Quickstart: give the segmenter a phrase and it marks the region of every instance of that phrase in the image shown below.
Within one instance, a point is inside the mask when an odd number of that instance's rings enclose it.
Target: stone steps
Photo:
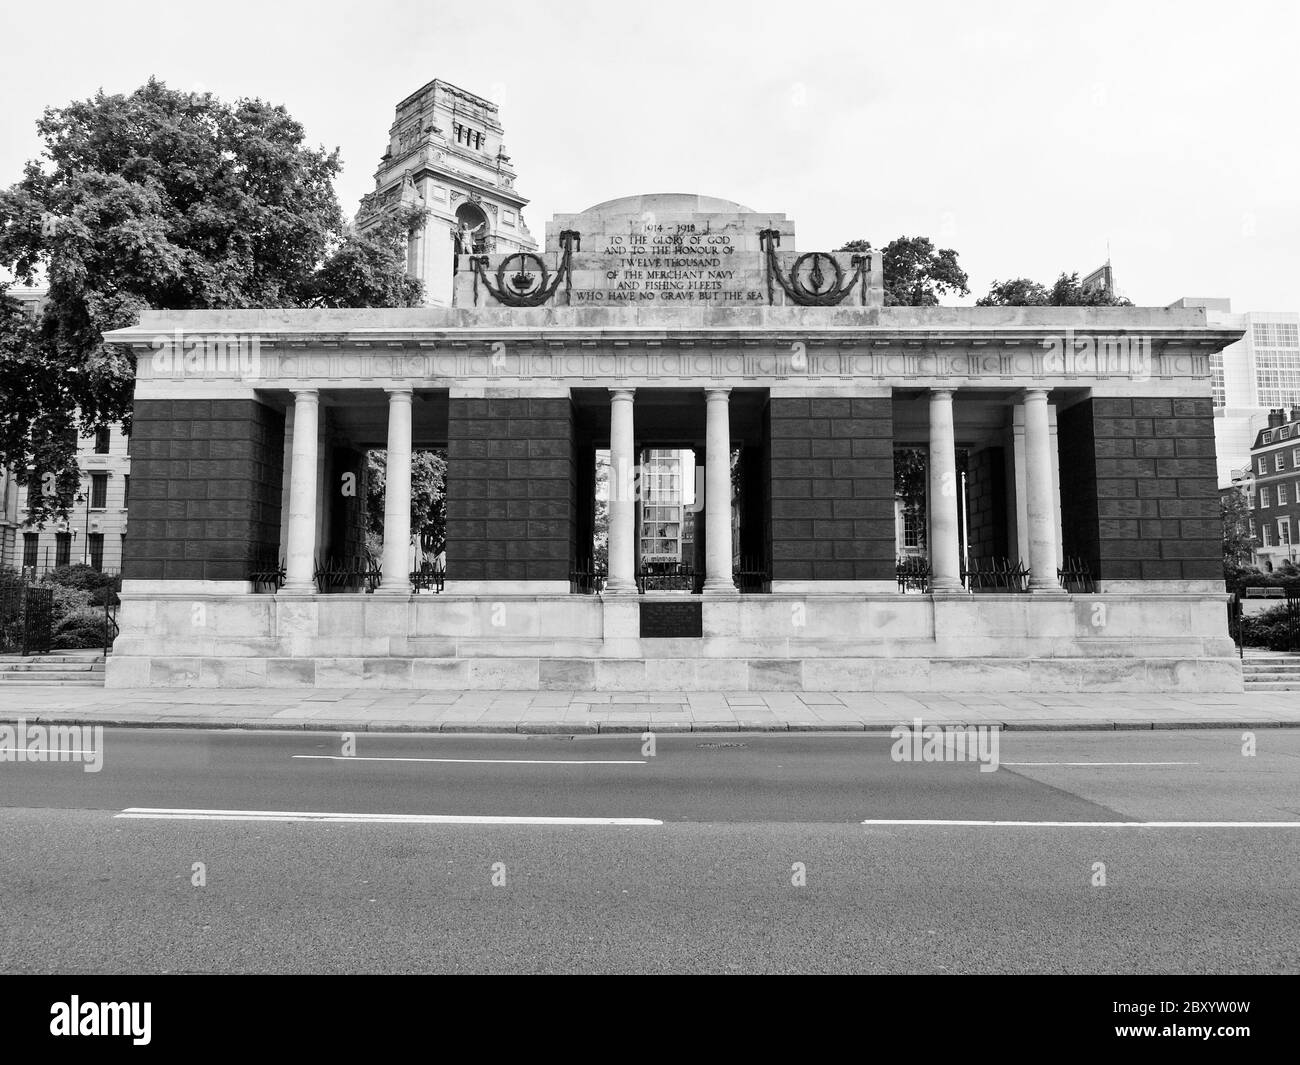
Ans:
[[[0,688],[41,686],[103,687],[105,672],[104,655],[100,653],[37,655],[0,659]]]
[[[1300,654],[1268,653],[1247,653],[1243,660],[1244,688],[1249,691],[1300,691]]]

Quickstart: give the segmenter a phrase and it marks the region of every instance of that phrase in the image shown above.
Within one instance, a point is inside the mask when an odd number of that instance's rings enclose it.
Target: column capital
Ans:
[[[296,401],[302,401],[319,399],[319,389],[302,387],[303,388],[291,388],[290,391],[294,396]]]
[[[1018,401],[1022,402],[1037,401],[1040,399],[1046,401],[1050,389],[1046,387],[1041,388],[1026,388],[1020,391],[1017,396]]]
[[[621,399],[632,400],[637,389],[633,387],[621,387],[617,388],[611,387],[607,389],[611,395],[611,400],[617,400]]]
[[[384,388],[389,397],[390,401],[399,401],[403,398],[410,399],[413,395],[413,386],[393,386]]]
[[[937,398],[951,400],[957,388],[953,387],[930,387],[929,394],[932,400]]]
[[[727,401],[732,390],[730,387],[709,387],[704,389],[706,400],[720,400]]]

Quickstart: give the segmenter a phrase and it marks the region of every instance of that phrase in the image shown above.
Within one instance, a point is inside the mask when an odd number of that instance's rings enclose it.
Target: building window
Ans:
[[[1262,486],[1259,490],[1259,505],[1261,509],[1268,509],[1271,505],[1271,492],[1269,488]]]
[[[1294,448],[1292,452],[1292,462],[1293,468],[1300,469],[1300,448]]]
[[[130,475],[124,475],[123,480],[123,491],[122,508],[125,509],[128,507],[129,499]]]
[[[1267,473],[1267,459],[1261,456],[1258,460],[1258,472],[1261,476]]]
[[[29,511],[35,506],[40,490],[40,478],[33,472],[32,479],[27,482],[26,507]]]
[[[1284,506],[1288,503],[1288,493],[1286,484],[1278,484],[1276,487],[1276,502],[1279,507]]]
[[[1261,529],[1262,535],[1262,539],[1261,546],[1266,547],[1271,547],[1272,545],[1271,540],[1272,526],[1268,524],[1264,524]]]
[[[70,564],[71,541],[71,533],[56,533],[56,553],[55,566],[66,566]]]
[[[1288,546],[1291,544],[1290,521],[1288,518],[1278,519],[1278,541],[1280,546]]]
[[[108,474],[104,473],[96,473],[91,475],[91,498],[90,505],[91,509],[106,509]]]
[[[95,436],[94,450],[96,454],[108,454],[110,447],[110,431],[106,428],[101,428],[96,431]]]
[[[102,571],[103,563],[104,535],[100,533],[91,533],[88,538],[89,552],[89,562],[92,568],[97,571]]]
[[[1264,432],[1261,440],[1262,444],[1266,445],[1272,443],[1272,431],[1270,430]]]
[[[25,533],[23,547],[23,568],[35,568],[37,564],[37,557],[39,536],[35,533]]]
[[[1274,457],[1274,463],[1275,471],[1279,472],[1285,469],[1285,456],[1282,451],[1278,451]]]

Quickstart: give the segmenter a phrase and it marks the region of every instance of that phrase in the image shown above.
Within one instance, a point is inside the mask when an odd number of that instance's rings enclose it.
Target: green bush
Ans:
[[[83,589],[56,584],[53,588],[53,601],[52,614],[53,622],[57,625],[61,620],[74,613],[92,608],[92,592]]]
[[[121,583],[118,575],[105,574],[85,564],[75,564],[55,568],[43,575],[42,582],[84,591],[90,594],[90,604],[102,606],[107,598],[111,606],[119,603],[117,592]]]
[[[1295,624],[1288,619],[1288,606],[1280,605],[1256,614],[1242,617],[1241,630],[1242,645],[1246,646],[1263,647],[1273,651],[1287,651],[1300,649],[1295,646]]]
[[[74,649],[102,647],[104,640],[105,622],[104,613],[101,609],[85,608],[73,611],[55,624],[53,634],[52,645],[53,649]]]

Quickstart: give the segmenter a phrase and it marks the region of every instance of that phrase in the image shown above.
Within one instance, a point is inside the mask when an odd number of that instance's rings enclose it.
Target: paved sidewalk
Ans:
[[[596,733],[657,731],[885,731],[919,717],[927,724],[996,724],[1008,729],[1123,729],[1300,727],[1300,693],[1201,694],[1055,693],[1040,694],[947,693],[663,692],[617,693],[526,691],[472,692],[377,689],[105,689],[48,687],[0,688],[0,722],[56,722],[132,726],[363,731]]]

